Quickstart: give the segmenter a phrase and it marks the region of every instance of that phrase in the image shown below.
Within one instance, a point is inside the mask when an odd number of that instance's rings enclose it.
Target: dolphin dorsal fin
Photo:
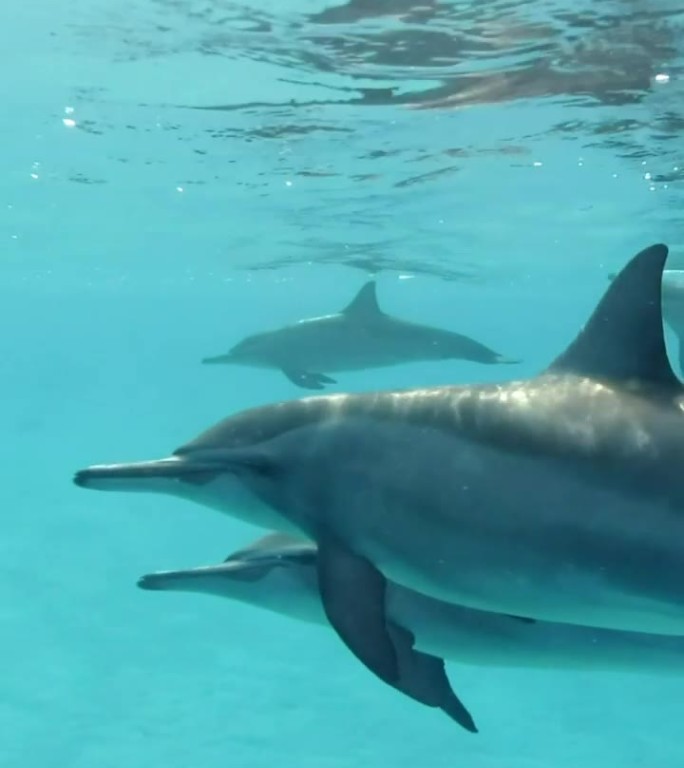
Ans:
[[[227,556],[224,562],[230,562],[247,558],[251,556],[257,555],[265,550],[269,550],[311,544],[309,540],[304,537],[299,537],[292,534],[288,534],[279,532],[273,532],[258,539],[248,546],[234,552]]]
[[[682,385],[672,369],[667,355],[662,316],[662,276],[669,249],[664,245],[657,244],[643,250],[634,257],[614,278],[586,324],[575,339],[547,370],[548,373],[567,373],[620,382],[642,384],[681,393]]]
[[[362,320],[376,317],[383,314],[378,303],[376,293],[376,285],[375,281],[369,281],[361,288],[353,299],[344,309],[342,313],[348,316]]]

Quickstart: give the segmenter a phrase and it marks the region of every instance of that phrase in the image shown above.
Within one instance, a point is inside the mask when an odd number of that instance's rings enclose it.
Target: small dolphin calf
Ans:
[[[387,579],[434,598],[472,608],[538,619],[629,631],[684,635],[684,391],[666,356],[661,306],[661,284],[668,248],[657,244],[635,256],[612,282],[581,333],[545,372],[532,378],[507,383],[312,397],[255,408],[232,416],[160,461],[90,467],[75,474],[76,485],[92,489],[166,492],[185,497],[271,529],[297,532],[316,542],[318,579],[326,616],[344,642],[370,670],[390,685],[400,680],[397,654],[384,613]]]
[[[382,311],[377,303],[375,282],[365,284],[347,307],[341,313],[304,320],[281,329],[249,336],[224,355],[206,358],[202,362],[208,364],[236,364],[280,370],[292,382],[301,388],[320,389],[336,381],[323,372],[351,371],[390,366],[417,361],[461,359],[486,364],[504,364],[521,362],[505,358],[472,338],[456,333],[394,318]]]
[[[545,622],[476,610],[436,600],[387,581],[386,614],[389,622],[411,632],[415,637],[415,647],[423,653],[466,665],[517,668],[596,670],[626,673],[680,674],[684,672],[684,637],[610,630],[563,623]],[[182,570],[148,573],[138,581],[138,587],[147,590],[179,591],[214,595],[242,602],[282,615],[312,624],[328,625],[321,598],[317,572],[317,549],[314,543],[284,534],[270,534],[231,554],[223,563]]]

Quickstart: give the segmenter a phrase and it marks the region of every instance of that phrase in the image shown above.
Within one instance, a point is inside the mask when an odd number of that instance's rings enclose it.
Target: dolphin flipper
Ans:
[[[415,638],[412,632],[390,621],[388,628],[397,653],[400,671],[400,682],[393,686],[413,699],[428,706],[439,708],[465,729],[475,734],[478,730],[471,715],[452,689],[447,676],[444,659],[414,650]]]
[[[295,385],[305,389],[319,390],[324,389],[324,384],[337,384],[336,380],[324,374],[320,373],[282,369],[283,374]]]
[[[478,732],[473,719],[451,688],[442,659],[414,650],[415,638],[410,631],[386,620],[385,611],[386,579],[367,559],[352,552],[335,539],[325,535],[319,542],[317,564],[320,593],[328,621],[353,654],[376,676],[410,698],[431,707],[440,708],[469,732]]]
[[[326,535],[319,539],[317,565],[320,592],[325,613],[331,625],[353,654],[371,671],[382,680],[394,687],[399,681],[399,665],[396,651],[387,627],[385,617],[386,578],[369,561],[347,549],[342,543]]]

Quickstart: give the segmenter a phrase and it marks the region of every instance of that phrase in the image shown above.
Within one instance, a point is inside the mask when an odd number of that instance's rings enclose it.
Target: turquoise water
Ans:
[[[3,503],[3,532],[0,538],[0,649],[4,661],[0,701],[0,765],[30,768],[241,766],[453,766],[544,768],[675,766],[682,758],[679,677],[480,669],[449,664],[451,680],[478,720],[477,737],[378,683],[329,631],[207,596],[146,593],[134,587],[141,573],[218,561],[262,534],[260,530],[177,500],[153,496],[85,493],[70,483],[74,470],[93,463],[161,457],[219,419],[245,407],[305,395],[277,372],[201,366],[200,358],[225,351],[245,335],[342,308],[369,276],[377,276],[380,306],[399,316],[465,333],[523,362],[515,375],[533,375],[569,342],[607,285],[608,276],[651,242],[671,247],[670,268],[682,266],[682,14],[675,3],[445,2],[277,2],[233,3],[153,2],[14,4],[0,29],[4,60],[0,222],[3,274],[0,282]],[[511,371],[454,360],[337,374],[336,392],[496,380]]]

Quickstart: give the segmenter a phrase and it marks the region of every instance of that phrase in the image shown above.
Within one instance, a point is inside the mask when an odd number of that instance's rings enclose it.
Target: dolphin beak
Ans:
[[[73,479],[75,485],[86,489],[121,491],[160,491],[160,483],[165,485],[171,482],[183,480],[188,481],[201,480],[203,475],[216,473],[218,467],[213,463],[192,461],[185,458],[172,456],[164,459],[131,463],[94,465],[76,472]]]
[[[137,586],[142,589],[151,591],[154,590],[160,591],[168,589],[168,588],[173,589],[173,584],[169,587],[168,582],[169,580],[164,573],[145,574],[137,580]]]
[[[229,364],[235,361],[231,353],[222,355],[216,356],[203,358],[201,361],[202,364]]]
[[[259,580],[264,573],[264,564],[237,561],[180,570],[160,571],[146,574],[138,579],[137,586],[143,590],[156,591],[188,591],[205,592],[223,582],[247,582]]]
[[[216,575],[216,566],[207,566],[198,568],[182,570],[168,571],[162,571],[146,574],[139,578],[137,582],[137,586],[142,589],[159,591],[164,590],[183,590],[188,583],[203,577]]]

